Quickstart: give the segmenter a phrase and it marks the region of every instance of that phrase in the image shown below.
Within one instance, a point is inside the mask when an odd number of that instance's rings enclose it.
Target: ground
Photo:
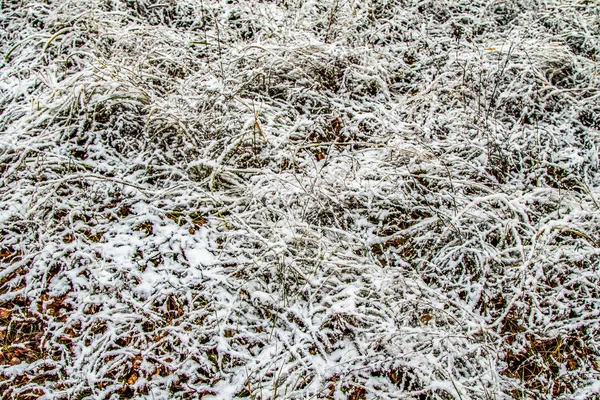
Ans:
[[[335,399],[600,399],[600,167],[598,157],[600,142],[600,5],[594,0],[459,1],[412,0],[232,1],[73,0],[55,1],[4,0],[0,12],[0,389],[6,399],[330,398]]]

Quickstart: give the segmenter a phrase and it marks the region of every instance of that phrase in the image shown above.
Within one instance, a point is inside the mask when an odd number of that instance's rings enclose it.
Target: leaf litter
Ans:
[[[597,1],[443,2],[433,0],[217,1],[3,1],[0,14],[0,175],[0,388],[6,398],[397,398],[401,399],[558,398],[596,399],[599,392],[599,164],[600,124],[598,63],[600,26]]]

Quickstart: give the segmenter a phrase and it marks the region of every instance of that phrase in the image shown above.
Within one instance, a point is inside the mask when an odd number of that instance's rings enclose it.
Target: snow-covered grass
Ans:
[[[600,4],[596,1],[277,0],[220,1],[82,0],[48,1],[2,0],[0,15],[0,336],[0,391],[6,399],[202,398],[388,398],[411,399],[599,398],[600,362],[600,70]]]

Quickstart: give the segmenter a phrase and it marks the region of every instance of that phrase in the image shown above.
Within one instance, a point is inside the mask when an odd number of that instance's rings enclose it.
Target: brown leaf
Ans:
[[[431,314],[428,314],[428,313],[421,316],[420,319],[422,323],[427,324],[432,318]]]
[[[131,385],[135,384],[139,377],[139,374],[135,371],[133,371],[129,376],[126,381],[127,385]]]
[[[351,400],[362,400],[366,399],[366,391],[363,387],[354,386],[352,391],[349,394],[348,399]]]
[[[11,256],[12,256],[12,251],[6,248],[2,248],[4,249],[0,249],[0,258],[7,258]]]

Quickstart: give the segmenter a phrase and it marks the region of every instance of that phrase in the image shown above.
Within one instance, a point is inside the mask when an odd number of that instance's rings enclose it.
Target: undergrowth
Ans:
[[[400,398],[405,399],[598,398],[599,363],[600,265],[599,83],[600,21],[597,1],[524,1],[480,2],[422,0],[224,1],[77,0],[36,2],[6,0],[0,5],[0,389],[5,399],[166,398]]]

